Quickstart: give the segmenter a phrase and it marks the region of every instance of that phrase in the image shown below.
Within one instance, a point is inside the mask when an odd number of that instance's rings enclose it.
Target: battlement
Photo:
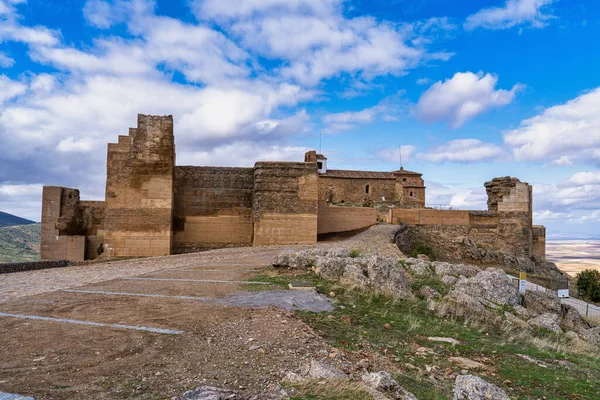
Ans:
[[[257,161],[253,168],[175,166],[175,149],[172,116],[156,116],[139,114],[136,128],[129,128],[127,135],[118,135],[116,143],[108,143],[105,201],[80,201],[79,190],[52,186],[43,187],[41,259],[91,259],[100,256],[155,256],[225,247],[273,244],[314,244],[319,235],[361,229],[376,223],[383,216],[372,206],[374,200],[395,207],[387,219],[392,222],[403,220],[413,224],[473,228],[502,240],[513,247],[541,253],[545,242],[545,231],[531,226],[531,187],[515,178],[497,178],[487,183],[489,211],[481,212],[457,211],[441,212],[425,209],[425,186],[421,173],[401,169],[389,172],[336,170],[327,168],[327,158],[313,150],[305,154],[304,162]],[[351,203],[353,207],[335,206]]]

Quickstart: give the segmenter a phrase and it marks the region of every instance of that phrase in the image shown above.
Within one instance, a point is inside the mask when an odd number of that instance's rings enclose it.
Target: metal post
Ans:
[[[589,311],[589,303],[586,302],[586,317],[588,317]]]

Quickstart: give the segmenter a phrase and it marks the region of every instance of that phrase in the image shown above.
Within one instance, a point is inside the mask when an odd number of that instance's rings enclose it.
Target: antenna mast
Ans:
[[[401,150],[401,146],[399,144],[398,149],[399,155],[400,167],[401,171],[403,169],[402,154]]]
[[[320,135],[319,138],[319,151],[320,155],[322,153],[321,149],[322,141],[322,133],[318,134]]]

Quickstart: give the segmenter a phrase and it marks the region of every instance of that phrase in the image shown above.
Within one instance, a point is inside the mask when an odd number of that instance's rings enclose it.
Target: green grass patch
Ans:
[[[399,379],[400,384],[419,398],[428,399],[450,399],[454,383],[452,379],[439,379],[435,382],[431,381],[425,367],[435,365],[438,371],[444,371],[448,368],[458,374],[462,370],[447,359],[453,356],[466,357],[480,362],[487,366],[486,371],[472,371],[489,382],[500,386],[514,399],[600,399],[600,358],[590,355],[582,355],[553,350],[542,350],[517,337],[509,338],[499,327],[481,326],[463,321],[439,317],[427,309],[426,302],[422,300],[403,300],[346,288],[312,274],[290,275],[282,273],[261,277],[283,285],[296,280],[312,282],[320,293],[334,292],[335,311],[328,313],[296,312],[298,316],[319,333],[330,345],[341,348],[379,353],[398,365],[403,372]],[[568,348],[568,341],[564,336],[544,332],[538,339],[549,343],[548,348]],[[441,292],[445,290],[433,276],[416,279],[413,287],[430,286]],[[327,397],[322,393],[302,389],[297,399],[345,398],[341,397]],[[458,340],[461,344],[455,346],[445,343],[429,341],[428,336],[450,337]],[[523,354],[540,361],[546,367],[541,367],[517,356]],[[415,352],[416,347],[427,347],[433,352],[424,354]],[[570,361],[569,366],[559,365],[558,360]]]

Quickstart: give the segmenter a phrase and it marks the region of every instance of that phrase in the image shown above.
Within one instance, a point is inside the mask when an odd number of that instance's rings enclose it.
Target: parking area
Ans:
[[[0,280],[0,336],[2,340],[2,356],[0,360],[0,391],[43,398],[171,398],[200,385],[223,386],[253,392],[278,384],[284,374],[328,348],[305,324],[278,307],[242,307],[231,304],[255,305],[255,292],[244,292],[244,284],[267,266],[281,248],[266,248],[226,249],[180,256],[148,258],[3,275]]]

